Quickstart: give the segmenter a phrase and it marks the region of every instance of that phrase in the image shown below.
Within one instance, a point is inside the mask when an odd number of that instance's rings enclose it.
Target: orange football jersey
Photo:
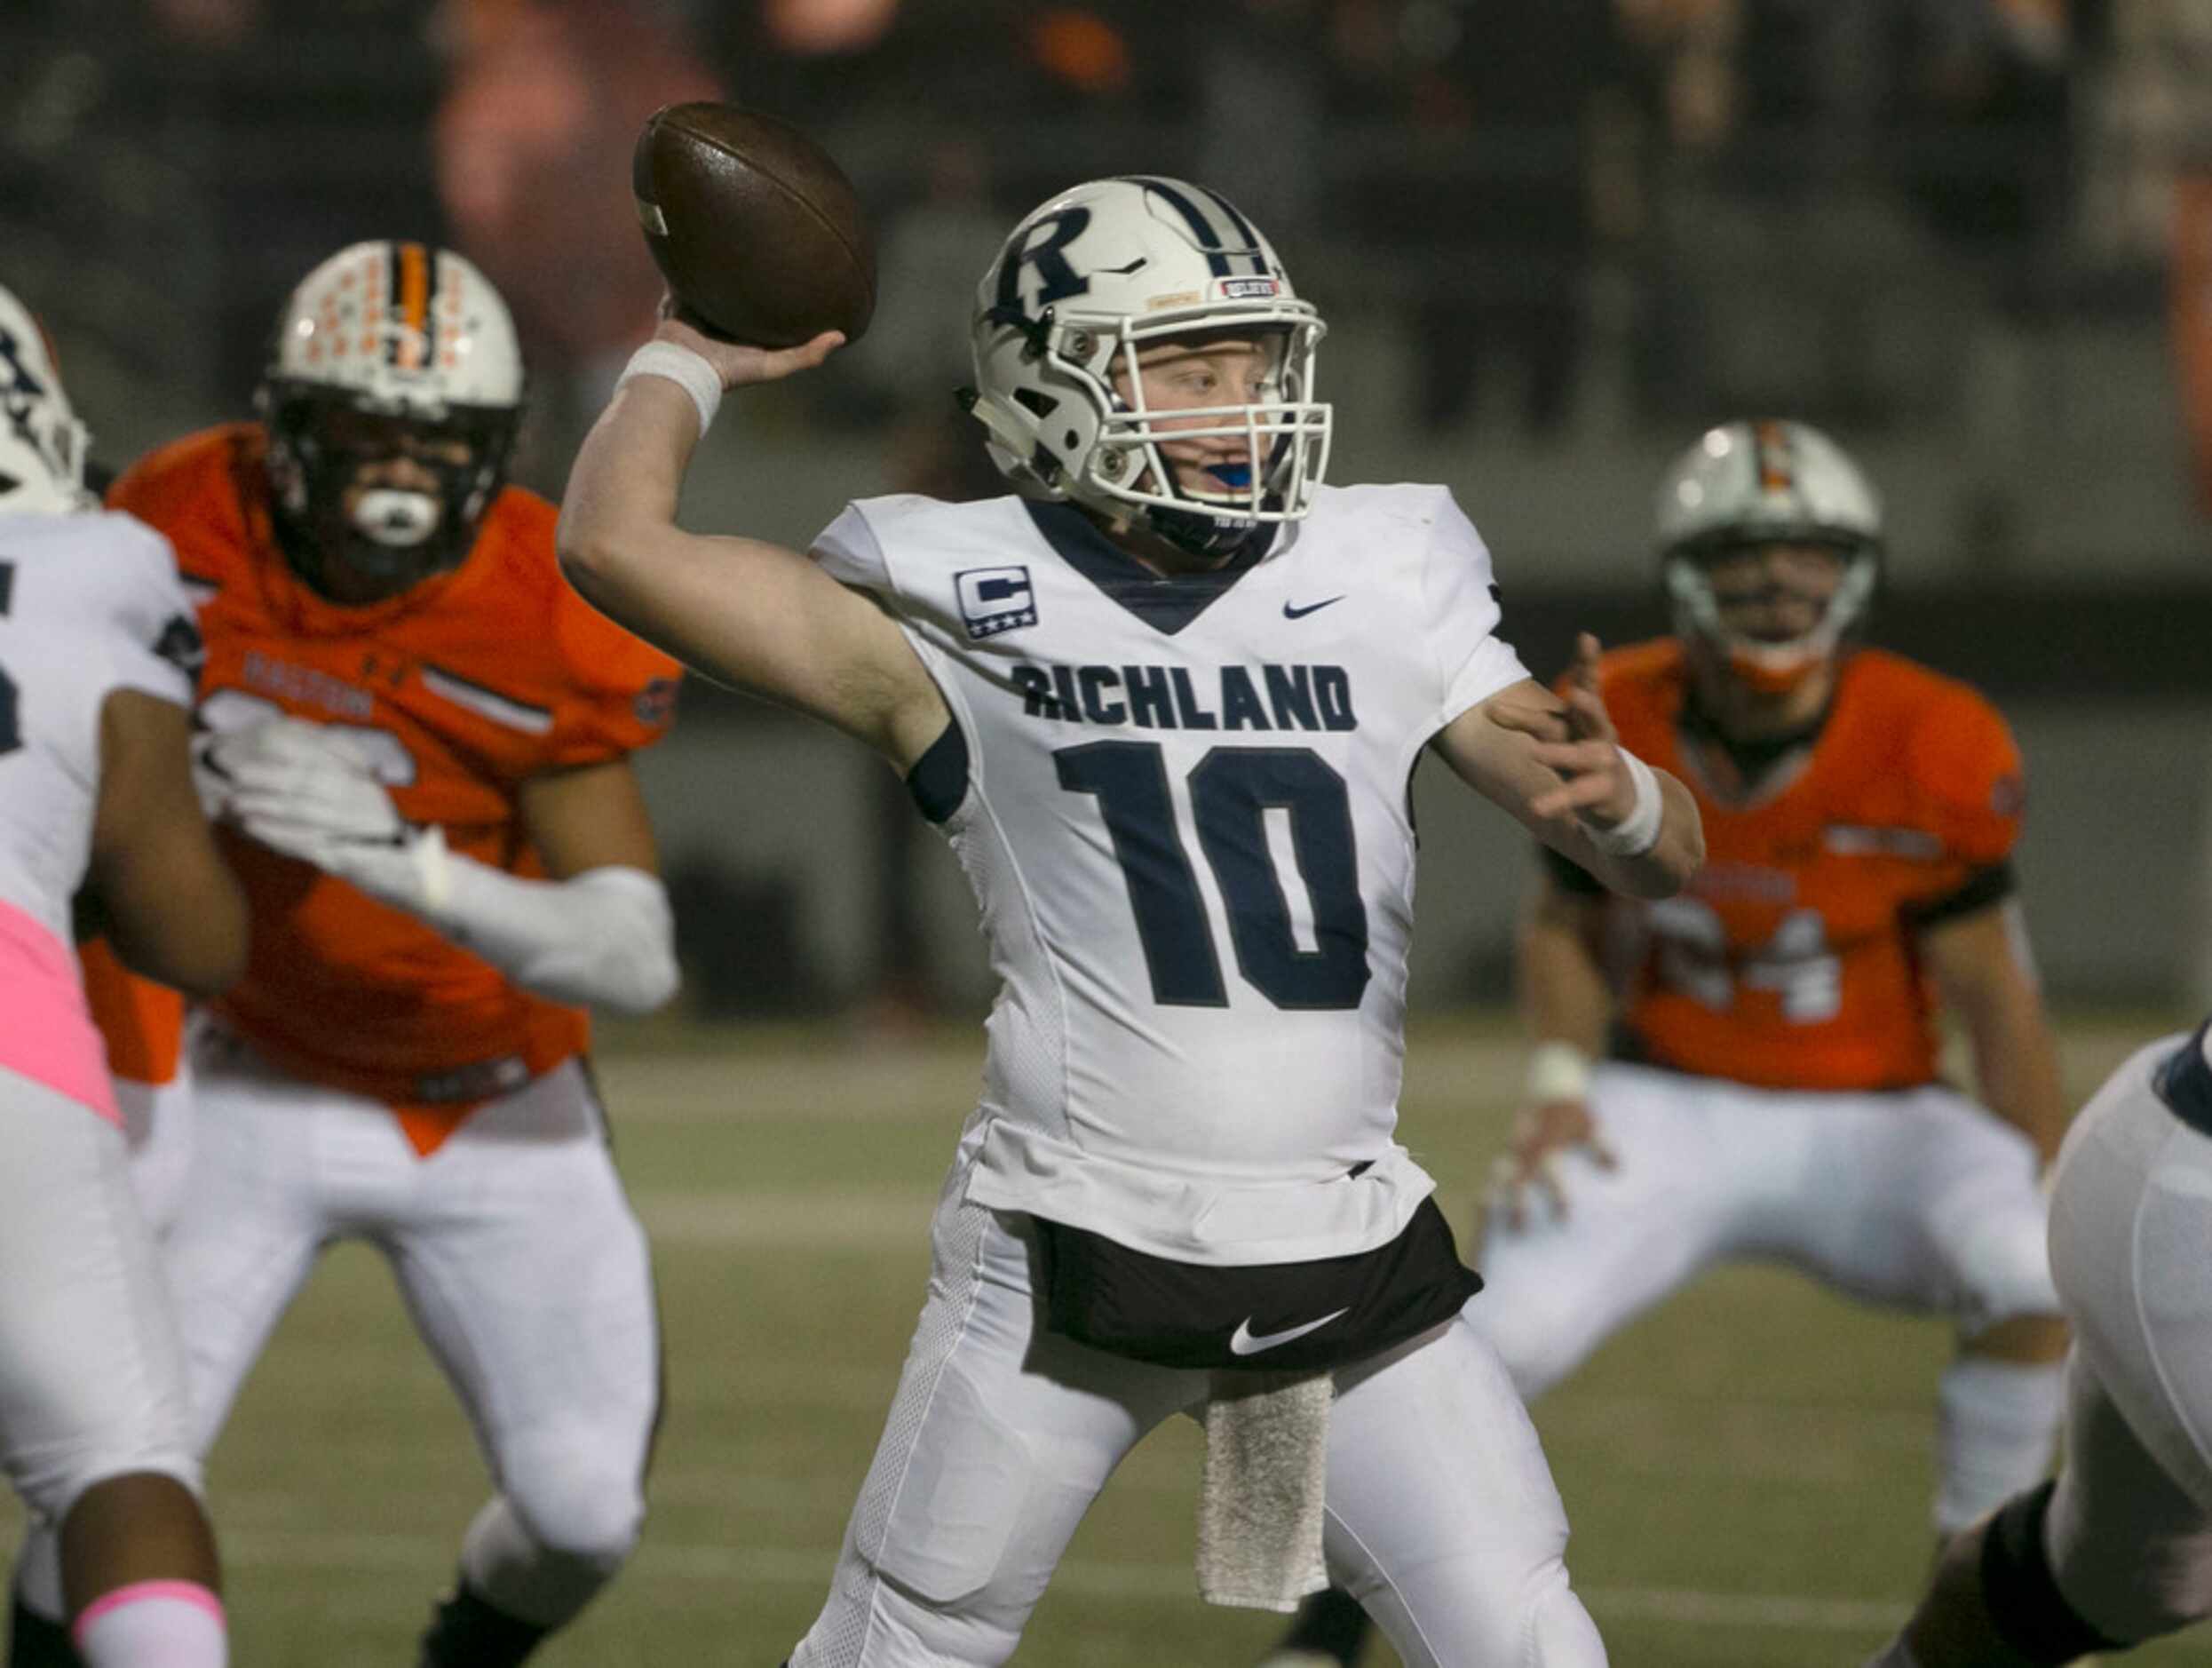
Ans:
[[[81,943],[78,957],[88,1003],[105,1039],[109,1069],[113,1076],[156,1088],[171,1081],[178,1076],[185,1009],[184,998],[177,991],[131,974],[103,938]]]
[[[1601,695],[1628,750],[1678,776],[1695,795],[1703,821],[1707,863],[1682,895],[1657,902],[1608,901],[1635,930],[1622,934],[1629,963],[1621,1013],[1623,1052],[1657,1065],[1765,1087],[1859,1092],[1922,1084],[1938,1075],[1934,993],[1918,956],[1917,932],[1931,922],[1994,903],[2010,892],[2010,855],[2023,808],[2021,758],[2003,720],[1977,691],[1894,655],[1860,648],[1843,663],[1828,713],[1803,765],[1747,801],[1716,792],[1712,749],[1688,742],[1682,727],[1690,675],[1679,642],[1669,639],[1608,655],[1601,664]]]
[[[109,497],[170,538],[207,645],[199,711],[218,730],[278,712],[349,730],[366,743],[400,813],[412,822],[442,826],[450,849],[520,877],[543,874],[519,821],[517,790],[528,777],[618,758],[660,737],[670,719],[678,665],[583,604],[560,578],[551,544],[556,510],[540,497],[510,488],[494,502],[466,562],[392,599],[359,608],[335,606],[302,584],[284,560],[270,525],[260,428],[239,424],[191,436],[146,457],[116,483]],[[253,928],[247,974],[215,1007],[268,1059],[300,1076],[392,1103],[419,1150],[430,1151],[470,1109],[587,1047],[587,1015],[521,990],[489,963],[351,886],[226,830],[225,851],[248,891]],[[113,999],[95,1005],[117,1063],[136,1050],[130,1008]]]

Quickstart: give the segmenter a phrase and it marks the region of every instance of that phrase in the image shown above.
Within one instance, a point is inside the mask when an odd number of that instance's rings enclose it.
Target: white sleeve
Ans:
[[[1491,695],[1530,677],[1515,650],[1495,633],[1502,617],[1490,554],[1476,528],[1445,489],[1439,488],[1439,502],[1423,568],[1423,616],[1440,695],[1436,722],[1439,728]]]
[[[877,516],[895,528],[902,508],[929,501],[909,494],[868,500],[877,510],[875,517],[859,502],[850,504],[813,542],[809,557],[830,576],[872,597],[900,629],[941,689],[947,686],[944,657],[924,627],[927,607],[900,590],[879,531]],[[956,713],[962,710],[948,692],[946,697]]]
[[[590,870],[564,880],[534,880],[519,878],[461,855],[448,854],[438,899],[416,911],[452,941],[476,952],[526,989],[559,1002],[593,1005],[633,1016],[651,1013],[670,1001],[680,981],[673,944],[673,920],[665,888],[659,878],[635,868],[613,865]]]
[[[434,824],[397,842],[272,838],[270,829],[248,822],[249,835],[354,884],[371,895],[422,920],[455,943],[481,957],[521,987],[558,1002],[598,1005],[636,1016],[664,1005],[679,985],[672,915],[664,886],[657,876],[624,865],[606,865],[559,880],[520,878],[447,849],[442,830]]]
[[[862,508],[856,503],[848,504],[813,543],[808,554],[821,568],[841,583],[886,598],[893,589],[883,549]]]
[[[107,512],[98,519],[101,536],[85,555],[87,582],[93,587],[93,606],[103,615],[112,687],[131,688],[187,708],[194,704],[203,652],[193,607],[181,584],[170,542],[153,528],[126,514]]]

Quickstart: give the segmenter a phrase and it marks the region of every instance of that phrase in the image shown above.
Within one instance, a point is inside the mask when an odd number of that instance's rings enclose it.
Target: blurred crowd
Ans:
[[[634,225],[629,154],[644,116],[668,101],[723,97],[789,118],[822,139],[856,177],[879,240],[879,308],[869,338],[798,393],[804,420],[879,439],[898,486],[956,499],[999,488],[947,394],[964,379],[971,287],[1012,219],[1057,188],[1098,173],[1157,171],[1206,179],[1246,208],[1339,330],[1399,345],[1385,393],[1408,432],[1570,446],[1604,387],[1605,421],[1664,438],[1740,410],[1785,410],[1859,435],[1949,433],[1990,455],[1962,470],[2001,478],[2017,431],[1972,406],[1962,346],[2113,318],[2170,341],[2212,514],[2212,0],[9,0],[0,10],[0,229],[11,282],[186,424],[245,410],[283,293],[332,248],[372,234],[453,243],[503,289],[522,332],[535,393],[519,477],[551,491],[621,363],[649,325],[661,285]],[[893,1014],[919,1002],[922,935],[906,883],[918,827],[887,776],[878,806],[883,1001]]]
[[[1599,308],[1622,315],[1629,402],[1653,422],[1696,420],[1785,377],[1804,414],[1863,426],[1925,393],[1884,369],[1914,344],[1883,324],[1886,292],[1908,280],[1924,316],[1930,290],[2032,326],[2055,308],[2139,303],[2164,280],[2176,179],[2212,166],[2212,0],[12,0],[0,26],[7,180],[23,182],[23,216],[83,242],[107,237],[120,266],[173,237],[168,290],[192,283],[217,320],[210,373],[242,397],[275,299],[319,254],[371,228],[455,241],[503,285],[525,329],[543,398],[587,412],[651,314],[658,283],[630,223],[627,155],[641,117],[671,99],[723,96],[790,117],[824,139],[859,178],[882,236],[882,325],[829,401],[829,419],[877,422],[941,399],[962,374],[964,297],[1003,226],[1052,188],[1096,171],[1154,170],[1201,176],[1240,199],[1331,308],[1387,310],[1418,342],[1404,395],[1408,419],[1446,429],[1489,412],[1541,441],[1572,421]],[[87,147],[116,170],[96,228],[83,191]]]

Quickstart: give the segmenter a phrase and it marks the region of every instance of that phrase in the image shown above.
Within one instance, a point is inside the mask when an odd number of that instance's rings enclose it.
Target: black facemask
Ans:
[[[519,421],[518,409],[455,406],[439,419],[377,412],[345,392],[311,385],[272,381],[260,391],[275,524],[288,563],[312,589],[334,600],[360,600],[357,586],[334,597],[333,568],[341,566],[381,600],[461,565],[473,545],[484,515],[503,483]],[[432,485],[374,485],[347,502],[363,468],[403,458],[432,478]]]

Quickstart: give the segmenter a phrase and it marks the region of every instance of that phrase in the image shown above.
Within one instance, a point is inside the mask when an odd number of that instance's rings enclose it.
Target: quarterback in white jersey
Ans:
[[[2052,1176],[2049,1240],[2051,1273],[2073,1329],[2063,1463],[2057,1477],[2017,1495],[1947,1548],[1915,1616],[1869,1668],[2047,1668],[2121,1651],[2212,1616],[2212,1027],[2144,1047],[2113,1074],[2073,1121]]]
[[[195,633],[165,542],[131,518],[100,513],[82,486],[83,437],[35,321],[0,289],[0,1464],[35,1515],[59,1527],[64,1587],[75,1648],[91,1668],[217,1668],[226,1654],[213,1538],[199,1501],[181,1356],[151,1237],[130,1188],[120,1116],[73,952],[73,902],[86,898],[131,963],[150,975],[210,995],[235,977],[245,955],[245,908],[194,800],[187,745]]]
[[[1013,497],[957,506],[905,497],[853,504],[816,542],[822,567],[892,608],[941,690],[969,756],[969,792],[944,825],[987,911],[1003,991],[994,1013],[973,1199],[1089,1229],[1159,1257],[1204,1264],[1286,1263],[1368,1250],[1395,1238],[1433,1184],[1391,1138],[1399,1089],[1415,848],[1406,786],[1423,748],[1452,718],[1526,677],[1498,637],[1487,552],[1440,487],[1319,488],[1311,512],[1270,560],[1250,554],[1195,579],[1162,580],[1115,546],[1081,508]]]
[[[1408,1664],[1602,1664],[1603,1647],[1566,1577],[1566,1522],[1537,1442],[1494,1358],[1457,1312],[1479,1283],[1460,1265],[1424,1175],[1393,1139],[1415,847],[1407,785],[1424,749],[1608,882],[1651,896],[1676,891],[1701,858],[1700,826],[1682,786],[1622,753],[1587,686],[1560,702],[1531,681],[1503,641],[1487,550],[1441,488],[1321,485],[1332,413],[1312,396],[1320,314],[1294,293],[1272,250],[1226,200],[1200,186],[1146,176],[1078,186],[1024,219],[987,268],[974,313],[975,413],[1019,496],[966,506],[896,497],[852,505],[804,557],[755,540],[690,536],[671,518],[688,456],[725,389],[818,364],[840,338],[774,353],[715,342],[672,320],[639,354],[578,459],[562,514],[561,554],[579,588],[638,632],[715,674],[822,717],[882,751],[950,838],[977,892],[999,978],[982,1101],[963,1133],[934,1227],[932,1291],[823,1613],[791,1657],[794,1667],[1003,1662],[1083,1511],[1130,1445],[1177,1410],[1209,1425],[1199,1585],[1214,1600],[1286,1609],[1332,1574],[1368,1601]],[[1227,1460],[1257,1429],[1283,1438],[1272,1465]]]

